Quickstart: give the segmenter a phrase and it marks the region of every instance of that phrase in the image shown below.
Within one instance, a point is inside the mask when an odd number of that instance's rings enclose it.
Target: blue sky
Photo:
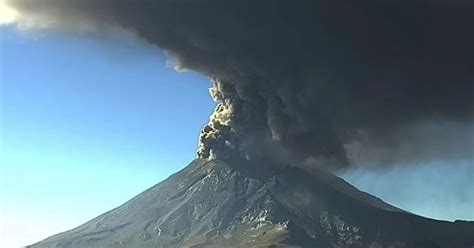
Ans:
[[[50,235],[75,227],[100,214],[120,205],[142,191],[164,179],[184,166],[195,157],[198,134],[215,106],[208,94],[209,80],[205,77],[191,72],[179,73],[166,66],[166,57],[155,47],[125,40],[111,40],[56,33],[22,33],[4,25],[0,30],[0,108],[0,247],[8,248],[33,243]],[[474,171],[468,161],[455,161],[456,165],[447,166],[439,161],[412,169],[402,168],[376,172],[352,171],[342,176],[360,188],[374,194],[395,205],[425,216],[443,219],[474,219],[474,181]]]
[[[183,167],[195,157],[197,140],[200,129],[206,122],[215,105],[207,93],[210,86],[208,78],[192,73],[178,73],[166,66],[166,59],[157,49],[125,41],[100,40],[92,38],[54,34],[23,34],[4,26],[1,30],[1,121],[0,176],[0,224],[3,228],[0,240],[16,238],[11,243],[28,244],[60,231],[71,228],[119,205]]]
[[[468,161],[461,161],[433,161],[425,164],[414,166],[402,166],[387,170],[372,171],[354,170],[346,172],[343,177],[360,189],[375,195],[390,203],[408,211],[431,218],[453,221],[457,219],[474,220],[474,169],[472,165],[472,160]]]

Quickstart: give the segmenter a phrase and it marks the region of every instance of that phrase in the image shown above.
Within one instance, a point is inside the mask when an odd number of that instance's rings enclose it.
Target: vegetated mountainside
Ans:
[[[310,174],[298,168],[286,167],[266,176],[253,176],[252,168],[242,171],[222,161],[197,159],[184,169],[132,199],[123,205],[100,216],[72,230],[52,236],[29,247],[37,248],[44,247],[91,247],[194,247],[378,247],[454,247],[471,248],[474,244],[474,223],[463,221],[450,222],[433,220],[414,215],[391,206],[377,198],[358,190],[343,180],[329,173],[322,171]]]

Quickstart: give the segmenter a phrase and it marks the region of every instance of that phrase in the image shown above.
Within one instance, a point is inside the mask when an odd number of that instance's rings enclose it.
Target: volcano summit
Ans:
[[[474,128],[474,29],[474,2],[466,0],[191,0],[43,0],[5,0],[5,4],[15,12],[16,23],[22,27],[90,34],[100,37],[130,36],[162,49],[177,71],[193,70],[209,77],[214,82],[210,92],[217,105],[200,134],[196,160],[183,170],[123,205],[75,229],[52,237],[30,247],[344,247],[474,247],[474,223],[464,221],[446,222],[427,219],[396,208],[356,189],[331,173],[344,169],[361,168],[367,170],[404,166],[408,168],[429,162],[463,160],[473,166]]]
[[[415,215],[392,206],[373,196],[358,190],[343,180],[327,172],[308,173],[299,168],[287,167],[276,170],[270,175],[259,177],[240,171],[241,165],[236,166],[217,160],[196,159],[184,169],[132,199],[123,205],[104,214],[74,229],[48,238],[28,247],[33,248],[133,247],[275,247],[381,247],[430,248],[435,247],[468,248],[474,245],[474,222],[459,221],[451,222],[433,220]]]

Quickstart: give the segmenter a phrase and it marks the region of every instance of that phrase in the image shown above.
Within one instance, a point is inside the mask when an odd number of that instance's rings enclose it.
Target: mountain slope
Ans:
[[[30,247],[178,247],[374,247],[472,247],[474,243],[474,223],[458,221],[453,223],[428,219],[402,211],[366,193],[359,191],[343,180],[331,174],[321,171],[312,175],[297,168],[286,167],[266,177],[253,176],[250,169],[245,172],[222,161],[215,160],[209,161],[197,159],[184,169],[132,199],[123,205],[100,216],[74,229],[48,238]]]

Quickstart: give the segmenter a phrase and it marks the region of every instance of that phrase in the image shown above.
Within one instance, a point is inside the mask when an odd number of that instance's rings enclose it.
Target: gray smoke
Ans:
[[[211,94],[218,104],[207,125],[202,129],[197,156],[205,158],[240,159],[256,161],[264,160],[282,164],[290,163],[311,164],[336,169],[353,165],[376,164],[378,168],[400,164],[413,164],[435,159],[467,159],[471,161],[474,136],[473,118],[474,66],[474,2],[459,0],[448,1],[428,0],[360,0],[259,0],[140,0],[136,1],[114,0],[10,0],[8,4],[19,12],[18,22],[24,25],[102,33],[111,30],[126,30],[163,49],[170,55],[177,68],[195,70],[215,79]]]

